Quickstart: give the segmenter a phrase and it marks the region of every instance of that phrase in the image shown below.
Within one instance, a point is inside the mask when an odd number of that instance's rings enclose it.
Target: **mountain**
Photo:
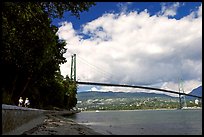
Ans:
[[[192,90],[189,94],[199,96],[203,97],[202,96],[202,86],[200,86]],[[186,96],[186,99],[195,99],[195,97]]]
[[[77,96],[78,100],[82,100],[95,99],[100,99],[105,98],[103,99],[112,98],[150,98],[155,97],[172,98],[176,98],[165,94],[150,93],[140,92],[111,92],[113,91],[106,92],[90,91],[87,92],[83,92],[77,93]]]

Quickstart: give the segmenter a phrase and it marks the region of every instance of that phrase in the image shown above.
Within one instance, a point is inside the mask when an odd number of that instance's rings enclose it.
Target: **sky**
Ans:
[[[171,90],[178,91],[178,83],[183,83],[183,88],[185,93],[189,93],[192,89],[196,88],[202,84],[202,2],[96,2],[96,5],[92,7],[87,11],[82,12],[79,19],[74,16],[71,16],[69,12],[65,12],[63,19],[53,19],[53,24],[59,27],[57,35],[67,43],[66,47],[67,51],[64,55],[68,61],[64,64],[60,65],[60,69],[63,76],[70,75],[71,67],[71,55],[76,53],[77,81],[98,82],[117,84],[124,84],[142,86],[146,86]],[[164,92],[129,88],[90,86],[78,85],[78,92],[87,91],[111,91],[116,92],[120,91],[127,92],[153,92],[162,93]],[[168,94],[174,96],[173,94]]]

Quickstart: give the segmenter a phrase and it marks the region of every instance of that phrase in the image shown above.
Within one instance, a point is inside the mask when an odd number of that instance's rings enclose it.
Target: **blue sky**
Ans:
[[[88,12],[86,11],[80,13],[80,19],[76,18],[75,16],[71,16],[69,12],[65,12],[64,15],[65,16],[61,19],[54,19],[53,22],[54,25],[59,26],[59,23],[63,21],[68,21],[73,23],[73,27],[78,30],[82,24],[86,23],[95,19],[99,17],[105,13],[110,12],[114,12],[116,13],[121,12],[121,8],[124,6],[127,6],[127,11],[135,10],[139,12],[143,11],[146,8],[151,15],[155,14],[161,10],[161,8],[162,4],[171,5],[175,2],[132,2],[129,4],[125,2],[96,2],[96,5],[91,7]],[[182,5],[178,10],[178,14],[173,18],[179,19],[184,16],[188,15],[190,12],[195,10],[200,6],[202,2],[183,2],[179,3]]]
[[[64,39],[67,43],[67,53],[63,54],[67,58],[67,63],[61,65],[61,72],[64,76],[70,73],[71,54],[76,53],[77,55],[77,80],[82,81],[101,82],[119,84],[142,85],[158,88],[162,88],[172,90],[178,90],[178,79],[182,79],[184,84],[184,88],[187,93],[198,86],[202,85],[202,2],[97,2],[95,6],[91,7],[88,12],[82,12],[79,19],[74,16],[70,16],[69,12],[65,12],[63,19],[54,19],[53,24],[59,27],[58,35],[60,39]],[[126,89],[105,87],[83,86],[79,86],[78,92],[86,90],[113,91],[134,91],[131,89]]]

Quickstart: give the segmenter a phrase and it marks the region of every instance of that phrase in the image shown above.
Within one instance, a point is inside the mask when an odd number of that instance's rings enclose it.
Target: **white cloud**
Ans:
[[[180,86],[183,88],[183,92],[187,94],[191,92],[195,87],[198,87],[198,85],[202,85],[202,82],[201,81],[193,80],[187,80],[189,81],[184,81],[183,84],[183,86]],[[163,82],[162,88],[164,89],[178,91],[179,84],[178,86],[178,83],[180,82],[174,83],[176,82],[165,82],[164,84]],[[173,96],[177,96],[179,95],[172,94],[168,94]]]
[[[194,20],[196,18],[201,18],[202,20],[202,3],[201,6],[198,7],[198,10],[196,10],[192,12],[190,12],[192,13],[187,16],[183,18],[185,18],[189,20]]]
[[[92,87],[90,91],[97,91],[99,90],[95,87]]]
[[[202,17],[202,3],[200,7],[199,6],[198,15],[200,17]]]
[[[171,4],[173,5],[167,6],[167,3],[163,3],[162,6],[162,8],[160,12],[158,13],[164,16],[172,16],[172,17],[176,15],[177,13],[177,9],[179,8],[180,4],[181,3],[177,2],[175,3]]]
[[[182,78],[189,90],[200,85],[202,80],[202,4],[197,12],[195,11],[189,15],[178,20],[174,19],[169,19],[166,14],[159,16],[155,15],[151,17],[147,11],[139,12],[120,13],[122,14],[107,13],[96,19],[83,25],[80,33],[73,29],[72,23],[68,22],[63,22],[58,32],[59,37],[67,41],[67,51],[64,55],[67,59],[67,63],[61,65],[61,72],[64,76],[70,73],[71,55],[72,53],[76,53],[77,57],[77,79],[81,81],[88,81],[114,83],[120,84],[143,85],[153,85],[159,83],[165,83],[166,86],[161,86],[167,88],[178,89],[170,83],[177,83],[177,78]],[[180,4],[176,4],[172,7],[176,8]],[[171,13],[167,15],[175,15]],[[197,16],[192,16],[197,13]]]
[[[121,2],[117,4],[117,8],[118,6],[122,13],[123,11],[124,13],[127,12],[128,8],[128,6],[129,6],[133,3],[131,2]]]

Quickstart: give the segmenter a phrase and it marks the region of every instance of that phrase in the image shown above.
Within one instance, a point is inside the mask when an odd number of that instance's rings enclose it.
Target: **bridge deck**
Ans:
[[[183,93],[178,92],[170,90],[155,88],[142,86],[130,85],[124,85],[116,84],[102,83],[88,82],[82,82],[76,81],[77,84],[90,85],[106,86],[123,87],[136,88],[144,89],[153,90],[166,92],[171,93],[182,95],[190,96],[202,99],[202,97],[195,95]]]

